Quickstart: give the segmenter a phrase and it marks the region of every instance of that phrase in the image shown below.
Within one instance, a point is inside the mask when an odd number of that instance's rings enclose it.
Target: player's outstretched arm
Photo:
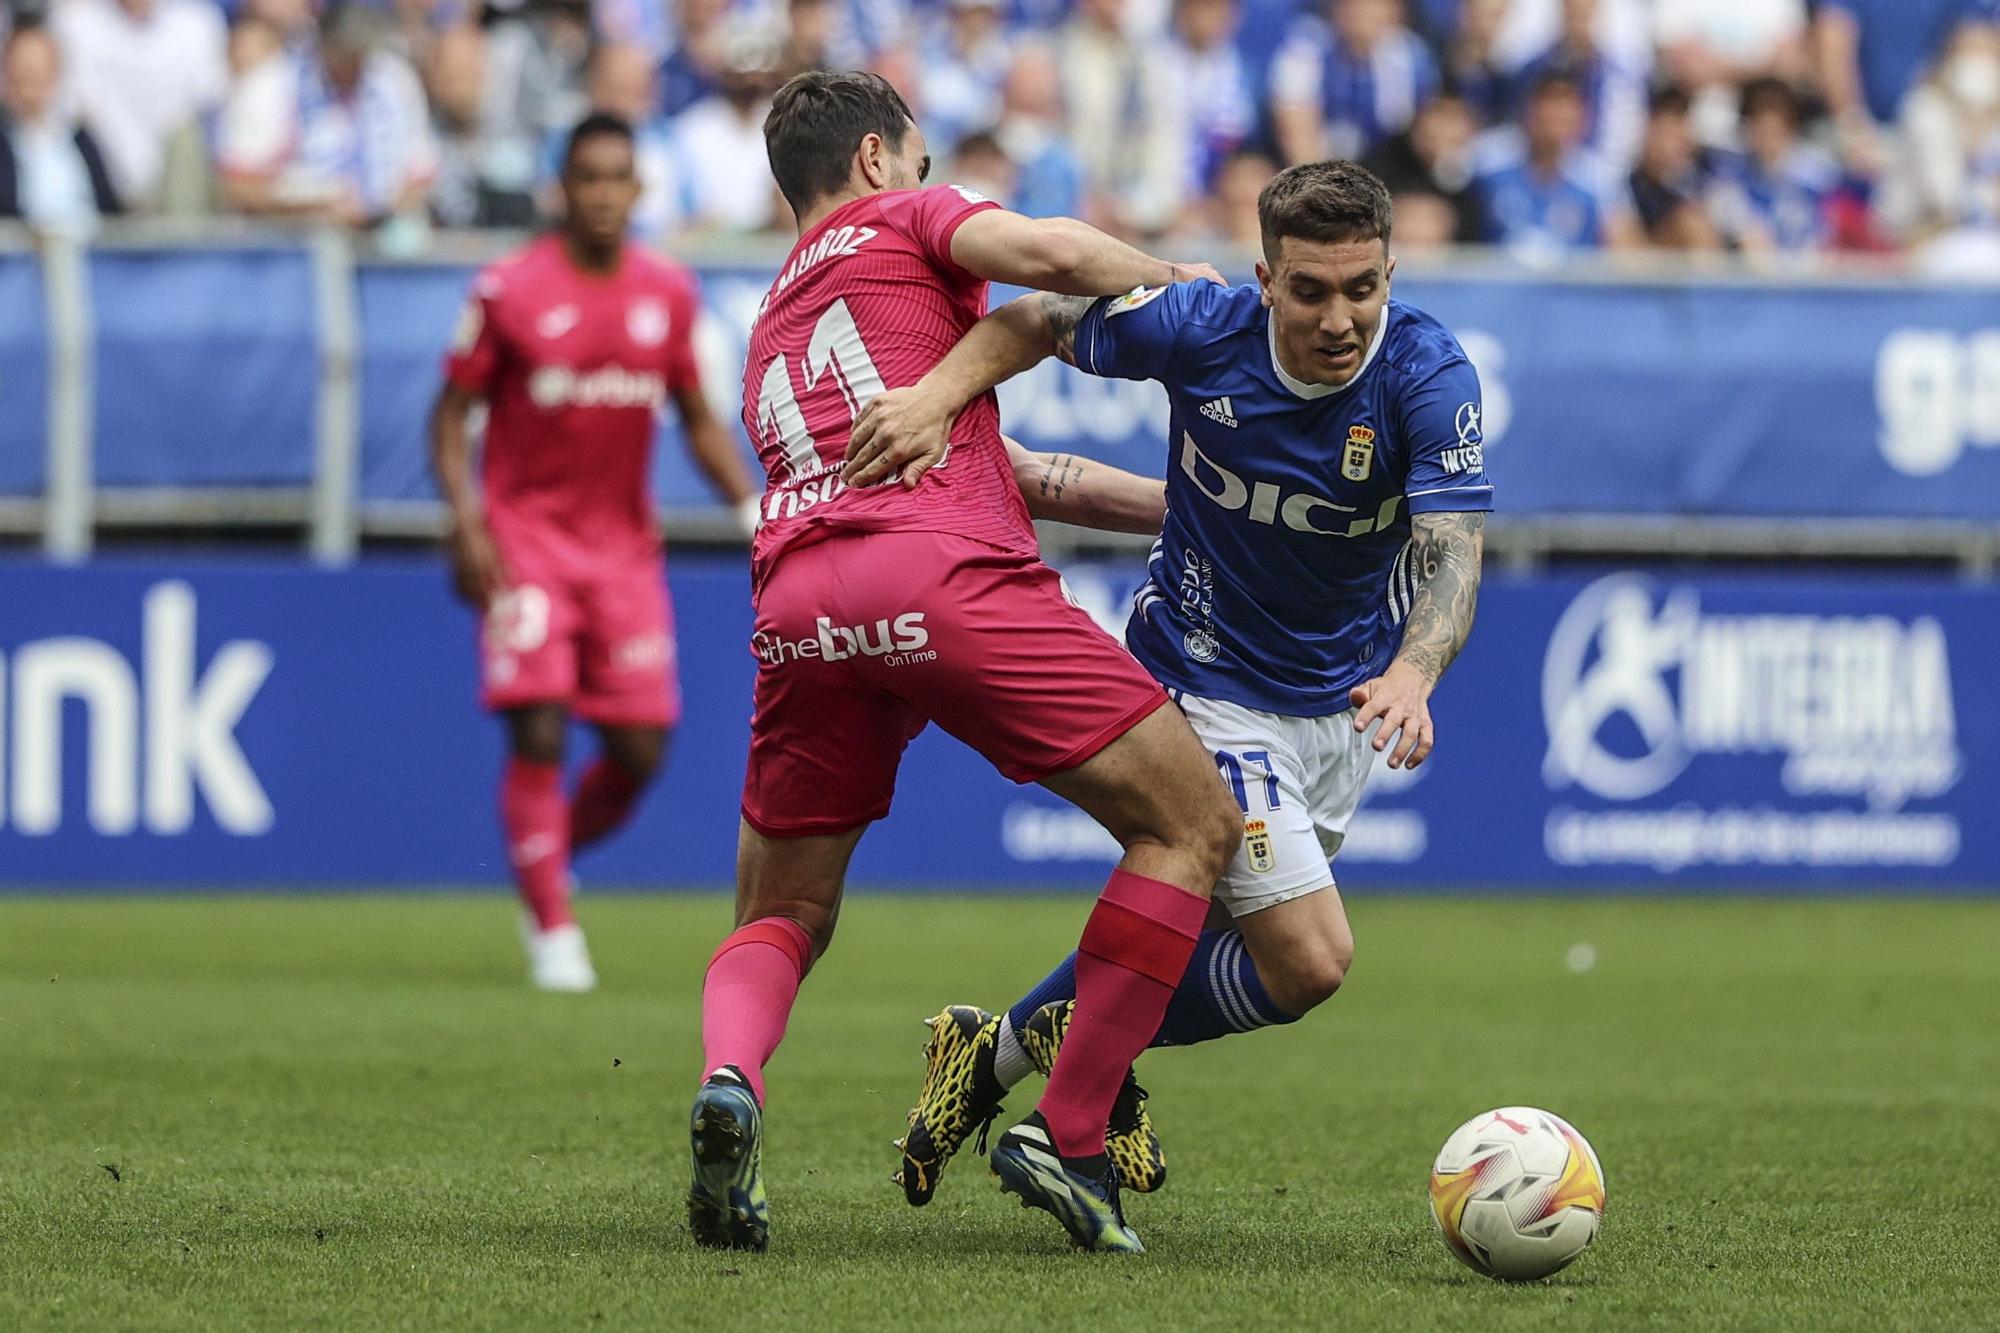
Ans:
[[[1032,517],[1106,531],[1157,534],[1165,521],[1165,483],[1071,454],[1036,453],[1003,435],[1016,480]]]
[[[974,325],[936,367],[915,385],[879,394],[865,406],[851,429],[842,478],[851,486],[873,485],[900,476],[905,487],[914,487],[921,476],[944,457],[952,424],[968,402],[1054,354],[1073,361],[1075,332],[1093,299],[1038,292],[1007,303]]]
[[[674,398],[690,457],[716,492],[730,505],[746,535],[754,537],[758,523],[758,496],[734,437],[712,411],[698,382],[675,389]]]
[[[1482,568],[1484,512],[1444,512],[1413,515],[1411,551],[1416,587],[1399,652],[1382,675],[1355,687],[1351,693],[1356,731],[1366,731],[1378,718],[1382,725],[1372,745],[1380,752],[1395,740],[1390,767],[1415,767],[1427,757],[1434,745],[1434,729],[1427,702],[1439,679],[1466,642],[1474,620]]]
[[[1031,218],[1002,209],[989,209],[966,218],[950,236],[951,259],[978,278],[1051,292],[1090,297],[1121,295],[1141,286],[1163,286],[1199,278],[1222,282],[1220,274],[1207,264],[1178,264],[1155,258],[1080,221],[1068,218]]]
[[[447,542],[457,592],[468,604],[483,612],[493,597],[506,583],[506,571],[487,528],[471,477],[471,449],[467,419],[477,397],[458,385],[447,381],[438,395],[429,420],[432,472],[451,519]]]

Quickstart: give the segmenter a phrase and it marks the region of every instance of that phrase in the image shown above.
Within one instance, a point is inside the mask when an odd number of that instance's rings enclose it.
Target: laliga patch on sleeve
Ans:
[[[989,202],[988,197],[978,191],[962,185],[954,184],[948,186],[970,204],[978,204]]]
[[[1152,288],[1139,287],[1126,295],[1115,299],[1106,307],[1106,317],[1120,315],[1140,308],[1162,295],[1168,289],[1164,286]]]

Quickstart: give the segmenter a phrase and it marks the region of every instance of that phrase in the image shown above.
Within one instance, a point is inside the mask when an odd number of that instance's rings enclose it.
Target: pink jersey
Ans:
[[[883,389],[911,386],[931,370],[986,311],[988,285],[952,260],[950,239],[966,217],[995,206],[971,191],[949,186],[875,194],[840,207],[798,240],[751,328],[742,415],[769,478],[753,560],[759,582],[783,550],[835,530],[951,532],[1015,552],[1036,553],[1035,535],[1001,441],[997,400],[989,393],[971,403],[955,422],[949,457],[912,492],[897,483],[856,491],[838,479],[854,415]]]
[[[451,382],[488,400],[490,410],[482,462],[488,519],[504,542],[511,535],[614,559],[657,552],[659,542],[650,481],[650,461],[657,414],[670,392],[699,386],[691,335],[699,306],[695,279],[685,268],[628,246],[614,275],[585,274],[570,261],[558,236],[549,235],[480,273],[445,368]]]

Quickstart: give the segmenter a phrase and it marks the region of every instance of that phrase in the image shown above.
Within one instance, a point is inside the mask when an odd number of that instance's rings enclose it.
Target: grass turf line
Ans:
[[[682,1227],[686,1110],[697,1070],[698,974],[727,920],[722,899],[586,899],[582,908],[606,985],[593,997],[542,997],[522,982],[512,909],[501,899],[4,900],[0,914],[0,1328],[1222,1328],[1993,1327],[2000,1307],[2000,1039],[2000,903],[1366,899],[1352,904],[1361,956],[1347,991],[1301,1025],[1148,1056],[1141,1066],[1170,1152],[1172,1184],[1129,1210],[1152,1252],[1136,1261],[1069,1253],[1050,1218],[1017,1209],[968,1155],[927,1210],[908,1210],[890,1181],[895,1137],[918,1080],[922,1016],[951,1000],[1004,1003],[1068,948],[1085,914],[1082,901],[859,897],[772,1066],[767,1153],[775,1249],[766,1257],[695,1252]],[[1612,1202],[1599,1245],[1554,1282],[1510,1289],[1463,1271],[1432,1235],[1422,1188],[1431,1155],[1457,1122],[1489,1106],[1519,1102],[1556,1109],[1589,1135],[1604,1161]],[[1596,947],[1595,969],[1572,974],[1564,956],[1579,941]]]

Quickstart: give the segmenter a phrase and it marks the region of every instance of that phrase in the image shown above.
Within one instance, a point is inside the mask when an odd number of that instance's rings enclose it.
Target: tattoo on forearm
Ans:
[[[1067,454],[1046,456],[1044,469],[1039,485],[1040,494],[1051,503],[1060,502],[1066,490],[1075,485],[1080,479],[1082,471],[1081,461]]]
[[[1481,573],[1484,513],[1421,514],[1412,518],[1412,557],[1417,585],[1398,658],[1415,667],[1434,685],[1467,641],[1474,620]]]
[[[1066,497],[1075,511],[1080,512],[1062,516],[1072,522],[1080,522],[1085,526],[1096,526],[1100,509],[1097,497],[1085,483],[1086,461],[1067,454],[1043,455],[1043,470],[1038,483],[1038,493],[1054,514],[1061,512],[1053,508],[1063,503]]]
[[[1075,336],[1078,327],[1094,302],[1094,298],[1070,296],[1049,293],[1041,296],[1041,308],[1055,336],[1057,353],[1065,362],[1075,365]]]

